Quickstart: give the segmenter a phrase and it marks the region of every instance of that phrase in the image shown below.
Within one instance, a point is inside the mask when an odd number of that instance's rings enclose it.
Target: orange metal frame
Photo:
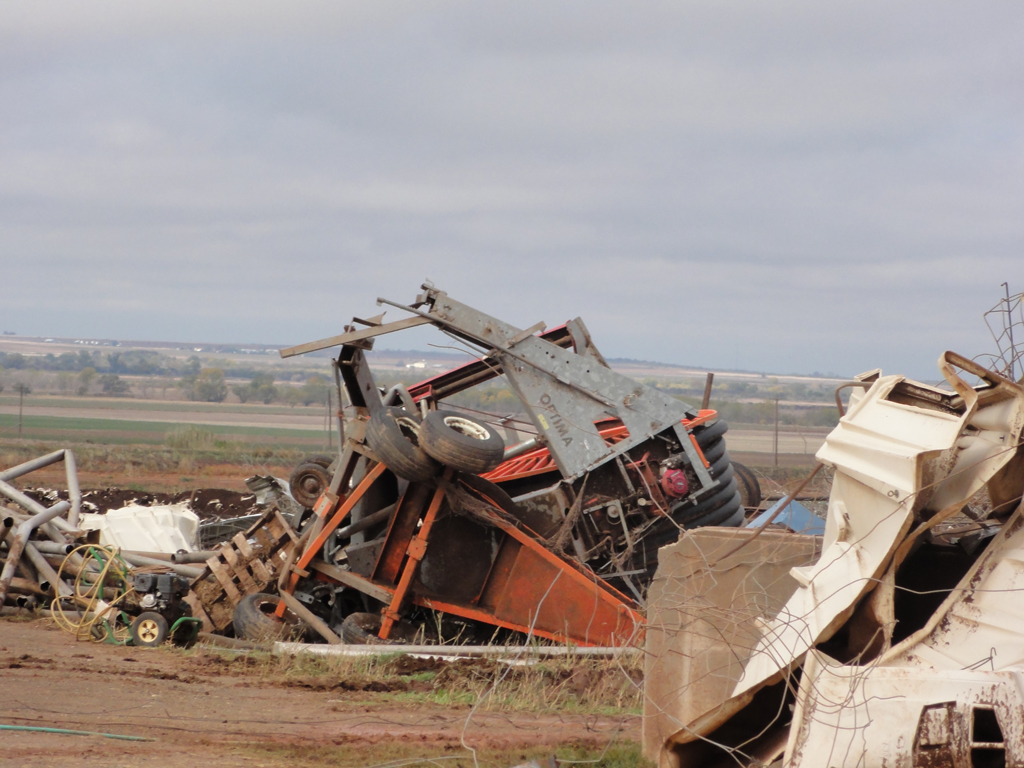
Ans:
[[[581,645],[624,645],[637,640],[644,620],[630,599],[589,572],[549,551],[532,531],[495,515],[491,521],[503,534],[493,563],[478,596],[468,601],[451,601],[442,595],[425,593],[415,582],[417,570],[429,546],[432,527],[444,501],[444,490],[411,483],[399,504],[373,578],[365,578],[349,572],[346,582],[358,589],[362,581],[368,594],[390,595],[390,603],[382,613],[381,639],[387,639],[406,602],[454,615],[556,641],[571,641]],[[300,577],[310,575],[305,569],[320,552],[329,535],[337,528],[386,467],[378,462],[349,495],[342,498],[325,493],[317,503],[318,518],[327,521],[298,558],[286,588],[293,593]],[[318,579],[335,581],[321,572],[315,572]],[[484,500],[497,507],[494,501],[478,493]],[[400,510],[408,504],[408,508],[399,521]]]
[[[481,475],[494,483],[523,478],[558,470],[549,450],[545,447],[541,447],[504,462],[491,472]],[[598,432],[609,446],[620,442],[629,436],[628,429],[619,422]],[[695,419],[683,419],[681,423],[691,429],[717,418],[717,411],[710,409],[701,409]],[[694,437],[691,433],[691,440],[706,468],[709,465]]]

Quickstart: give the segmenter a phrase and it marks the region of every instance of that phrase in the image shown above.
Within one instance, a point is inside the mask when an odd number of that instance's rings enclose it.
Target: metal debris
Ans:
[[[1020,765],[1024,759],[1024,610],[1014,594],[1024,590],[1024,452],[1024,387],[948,351],[938,361],[950,391],[875,372],[863,377],[844,417],[818,453],[819,461],[836,468],[821,554],[813,563],[792,563],[796,539],[768,531],[743,531],[749,542],[724,551],[705,530],[666,551],[651,596],[648,651],[645,751],[662,766],[760,765],[782,760],[786,766],[949,766]],[[986,492],[990,503],[980,518],[937,532],[964,509],[979,517],[973,500]],[[677,554],[689,551],[693,569],[674,573]],[[955,534],[973,524],[973,539],[962,545]],[[978,387],[968,386],[959,370],[980,379]]]

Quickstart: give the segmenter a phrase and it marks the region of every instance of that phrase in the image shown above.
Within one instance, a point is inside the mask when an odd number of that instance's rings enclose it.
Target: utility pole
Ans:
[[[778,467],[779,429],[779,398],[775,397],[774,422],[774,432],[773,443],[774,463],[774,467]]]

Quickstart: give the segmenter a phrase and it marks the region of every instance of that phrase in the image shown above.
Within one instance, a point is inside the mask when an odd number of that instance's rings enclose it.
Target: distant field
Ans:
[[[308,407],[300,406],[226,403],[210,403],[175,400],[149,400],[132,398],[62,397],[29,395],[24,401],[25,409],[41,407],[78,410],[85,409],[112,410],[144,410],[170,412],[190,412],[251,414],[260,416],[277,415],[324,418],[325,406]],[[0,410],[8,412],[13,408],[15,413],[19,405],[18,395],[0,394]]]
[[[26,439],[97,443],[102,444],[161,444],[166,442],[168,434],[192,425],[211,433],[221,440],[278,446],[318,446],[327,444],[327,434],[323,428],[284,428],[271,425],[259,426],[260,416],[274,418],[281,409],[268,408],[263,412],[243,411],[254,418],[245,419],[247,424],[209,423],[218,416],[239,413],[237,406],[225,406],[221,409],[204,409],[209,419],[174,418],[175,413],[185,417],[197,415],[191,403],[181,409],[147,408],[148,403],[136,401],[126,403],[134,413],[143,410],[166,414],[170,419],[92,418],[81,414],[90,410],[89,406],[77,400],[66,401],[70,407],[62,409],[51,399],[45,409],[27,408],[22,421],[22,436]],[[18,416],[5,407],[0,415],[0,438],[9,439],[18,437]],[[46,415],[36,414],[33,410],[46,410]],[[110,410],[105,400],[101,410]],[[176,404],[155,403],[156,406]]]
[[[218,440],[274,447],[326,447],[328,440],[325,407],[206,403],[118,398],[31,396],[25,399],[22,435],[25,439],[118,445],[142,444],[153,445],[165,444],[169,432],[193,426],[214,434]],[[726,439],[731,451],[758,454],[771,454],[774,448],[771,427],[737,424],[733,423]],[[829,429],[784,427],[779,434],[779,453],[810,458],[821,445]],[[0,441],[18,437],[18,399],[5,394],[0,397]]]

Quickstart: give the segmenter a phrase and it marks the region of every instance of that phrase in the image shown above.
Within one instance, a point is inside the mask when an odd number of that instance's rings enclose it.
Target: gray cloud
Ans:
[[[607,355],[752,369],[855,372],[874,366],[934,378],[934,360],[945,347],[975,354],[992,348],[980,314],[996,302],[1001,281],[1023,290],[1023,11],[1017,3],[642,3],[217,3],[9,3],[0,22],[0,255],[6,288],[0,322],[23,333],[293,342],[334,334],[349,316],[371,312],[376,295],[409,301],[426,275],[461,300],[523,325],[582,314]]]

